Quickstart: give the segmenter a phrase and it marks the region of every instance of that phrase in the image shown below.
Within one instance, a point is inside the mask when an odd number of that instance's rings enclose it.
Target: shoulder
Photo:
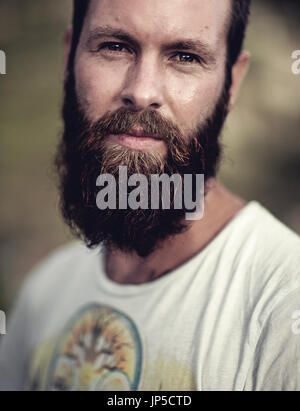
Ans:
[[[300,236],[282,222],[263,206],[259,202],[254,202],[253,213],[253,231],[261,247],[264,247],[266,252],[272,252],[275,248],[281,257],[283,254],[294,255],[300,259]]]
[[[291,296],[293,296],[293,301],[300,301],[300,239],[299,235],[289,228],[258,202],[250,202],[240,217],[240,224],[235,224],[236,238],[235,242],[238,243],[241,251],[240,254],[245,270],[245,275],[249,298],[256,306],[260,310],[259,321],[262,326],[266,319],[281,303],[286,304]]]
[[[263,268],[274,271],[281,270],[283,278],[286,274],[291,280],[291,274],[295,275],[294,280],[297,280],[298,287],[300,284],[299,279],[300,257],[300,236],[282,222],[258,202],[254,202],[250,211],[248,231],[246,232],[248,241],[253,244],[252,250],[256,250],[253,256],[253,263],[259,265]]]
[[[300,389],[300,379],[298,355],[300,347],[300,236],[284,224],[268,210],[258,202],[251,202],[244,209],[233,227],[229,241],[232,246],[241,247],[235,256],[239,256],[238,261],[242,260],[241,265],[244,279],[245,291],[243,297],[248,308],[249,318],[249,326],[254,332],[253,357],[247,378],[245,389],[250,390],[289,390]]]
[[[250,265],[254,267],[269,270],[275,270],[279,268],[287,268],[298,271],[300,267],[300,236],[277,218],[268,210],[258,202],[252,201],[235,216],[236,221],[229,233],[231,244],[235,244],[237,249],[243,250],[244,254],[247,254]]]
[[[274,304],[273,308],[263,322],[258,340],[253,355],[253,360],[251,364],[246,382],[245,389],[248,390],[289,391],[299,391],[300,387],[300,360],[299,356],[300,344],[300,286],[287,294]]]
[[[63,245],[54,250],[45,258],[40,262],[34,266],[32,270],[28,273],[22,287],[21,292],[27,299],[40,303],[50,295],[59,295],[60,292],[65,292],[66,289],[70,289],[71,284],[78,283],[91,267],[95,266],[95,260],[98,256],[100,248],[94,249],[90,249],[81,241],[77,240]]]

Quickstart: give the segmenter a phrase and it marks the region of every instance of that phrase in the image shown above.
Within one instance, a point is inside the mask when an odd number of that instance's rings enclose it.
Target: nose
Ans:
[[[149,56],[147,57],[141,58],[129,68],[126,76],[124,88],[121,93],[122,102],[127,107],[137,111],[142,110],[147,108],[158,109],[162,106],[163,102],[162,79],[160,73],[159,66],[154,57]]]

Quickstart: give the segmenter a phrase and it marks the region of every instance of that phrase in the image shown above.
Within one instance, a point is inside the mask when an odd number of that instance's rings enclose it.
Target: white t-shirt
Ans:
[[[57,250],[33,271],[23,288],[8,325],[7,335],[1,336],[0,363],[0,389],[71,390],[248,390],[300,390],[300,238],[257,202],[253,201],[246,205],[205,248],[192,258],[171,272],[151,282],[137,285],[123,285],[112,281],[106,276],[104,268],[105,247],[90,250],[82,243],[77,241]]]

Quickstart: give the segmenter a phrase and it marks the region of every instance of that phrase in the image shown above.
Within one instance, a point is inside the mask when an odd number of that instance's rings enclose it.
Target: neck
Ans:
[[[106,255],[106,272],[110,279],[116,282],[124,284],[139,284],[149,282],[173,270],[187,261],[207,246],[239,211],[246,205],[246,201],[235,195],[229,191],[219,182],[213,178],[209,183],[209,189],[204,201],[204,215],[202,219],[190,222],[190,227],[186,232],[177,235],[164,242],[161,247],[145,258],[140,257],[135,253],[126,253],[119,250],[112,250],[108,249]]]

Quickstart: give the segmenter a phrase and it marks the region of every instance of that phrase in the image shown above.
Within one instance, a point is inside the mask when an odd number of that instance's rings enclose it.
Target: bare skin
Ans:
[[[116,282],[126,284],[137,284],[152,281],[174,269],[181,265],[203,249],[211,242],[226,225],[247,203],[245,200],[235,195],[229,191],[219,182],[215,179],[210,182],[211,188],[205,199],[205,205],[204,216],[201,220],[193,221],[190,228],[187,232],[178,235],[164,242],[161,247],[146,258],[142,258],[135,254],[130,254],[119,251],[108,251],[106,255],[106,272],[110,279]]]
[[[139,111],[148,108],[154,109],[177,125],[185,136],[211,115],[224,87],[228,23],[232,1],[206,0],[136,0],[92,0],[86,17],[77,50],[74,69],[76,81],[76,89],[80,103],[90,121],[95,121],[109,111],[114,111],[121,107],[127,107]],[[163,275],[182,264],[204,248],[245,205],[245,201],[223,187],[217,180],[213,180],[211,188],[205,200],[205,215],[201,220],[192,222],[188,231],[164,242],[159,249],[144,259],[134,254],[125,254],[119,251],[113,252],[108,250],[106,258],[107,275],[114,281],[121,283],[145,283]],[[249,65],[249,53],[243,50],[232,69],[232,84],[230,90],[229,109],[233,106]],[[70,47],[72,34],[70,30],[65,37],[66,53],[66,62]],[[155,148],[163,153],[165,147]]]

